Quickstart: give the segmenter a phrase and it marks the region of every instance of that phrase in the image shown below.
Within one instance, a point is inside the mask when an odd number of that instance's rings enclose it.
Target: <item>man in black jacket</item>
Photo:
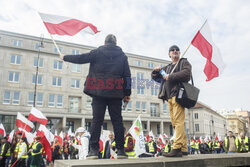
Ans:
[[[3,167],[5,166],[5,162],[8,156],[10,156],[10,151],[9,147],[10,149],[10,144],[7,140],[7,137],[3,137],[1,140],[0,155],[0,166]]]
[[[131,91],[131,76],[130,69],[128,63],[127,57],[124,53],[121,48],[116,45],[116,37],[110,33],[105,39],[105,44],[102,46],[87,53],[79,55],[68,55],[64,56],[60,55],[60,58],[65,61],[73,63],[80,64],[90,63],[89,72],[84,87],[84,93],[92,97],[93,120],[92,121],[91,136],[89,144],[90,145],[90,149],[87,159],[96,159],[98,156],[99,146],[99,142],[101,127],[103,123],[106,107],[108,107],[109,113],[114,129],[116,146],[118,150],[117,154],[118,158],[125,158],[127,157],[124,151],[124,137],[123,139],[124,132],[121,111],[122,104],[122,100],[127,103],[130,99]]]
[[[173,62],[163,68],[159,67],[156,67],[154,71],[152,73],[152,79],[156,81],[157,82],[161,83],[160,92],[158,97],[164,100],[168,100],[168,106],[169,106],[171,122],[176,133],[176,138],[173,147],[173,149],[169,154],[163,153],[163,156],[170,157],[180,157],[183,155],[188,155],[187,140],[184,127],[185,115],[185,109],[176,102],[176,97],[178,93],[178,84],[181,82],[187,82],[190,80],[191,74],[191,66],[189,62],[185,59],[184,58],[180,59],[180,50],[178,46],[174,45],[169,48],[169,55],[172,61]],[[166,75],[162,76],[159,72],[163,69],[166,73]],[[177,68],[173,69],[177,63],[179,63],[178,64]],[[170,72],[173,70],[173,73]]]

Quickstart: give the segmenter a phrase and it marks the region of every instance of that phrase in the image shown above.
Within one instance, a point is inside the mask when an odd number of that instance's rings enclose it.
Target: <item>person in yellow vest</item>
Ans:
[[[136,158],[136,154],[134,148],[134,143],[132,135],[129,133],[128,132],[126,136],[125,134],[125,139],[124,150],[127,156],[120,157],[118,158],[123,159],[130,158],[128,159],[135,158]],[[125,133],[125,130],[124,131]]]
[[[23,135],[23,133],[17,133],[16,138],[14,135],[12,143],[13,150],[13,153],[11,161],[11,167],[16,161],[18,156],[18,152],[21,139]]]
[[[40,141],[41,137],[39,136],[38,135],[35,139],[34,145],[33,143],[31,150],[30,148],[29,152],[31,152],[31,160],[30,167],[42,167],[42,164],[44,164],[42,155],[43,147]]]
[[[28,154],[28,146],[26,137],[22,137],[20,140],[20,142],[18,152],[17,162],[15,166],[16,167],[26,167],[26,160],[28,157],[27,152]]]
[[[208,142],[209,148],[209,152],[211,155],[212,151],[213,145],[211,140],[210,139],[206,142]]]
[[[166,153],[169,153],[171,149],[171,146],[170,141],[166,139],[166,140],[165,144],[166,142],[164,149],[165,154]]]
[[[193,138],[191,138],[190,146],[191,148],[191,154],[195,154],[196,140]]]
[[[111,156],[111,151],[113,154],[116,149],[116,144],[114,138],[114,134],[115,133],[111,132],[110,131],[109,138],[106,142],[103,149],[104,150],[103,153],[102,158],[105,159],[109,159],[113,156]],[[112,149],[113,151],[110,150]]]
[[[0,167],[5,167],[7,158],[10,157],[10,144],[7,140],[7,137],[3,137],[1,140],[0,156]]]
[[[226,153],[236,153],[238,149],[238,139],[234,136],[232,131],[230,131],[229,130],[228,135],[225,139],[224,144],[224,148]]]
[[[220,154],[218,153],[220,153],[221,147],[220,143],[217,137],[216,137],[213,143],[213,147],[214,153]]]
[[[195,145],[195,150],[196,154],[199,154],[199,145],[200,145],[198,141],[199,140],[196,140]]]
[[[151,136],[149,137],[148,148],[148,152],[152,154],[154,156],[155,155],[157,151],[157,147],[155,142],[153,141],[153,137]]]
[[[249,150],[249,140],[247,136],[245,136],[244,132],[241,132],[240,135],[239,139],[238,137],[239,143],[239,152],[242,153],[247,153]]]

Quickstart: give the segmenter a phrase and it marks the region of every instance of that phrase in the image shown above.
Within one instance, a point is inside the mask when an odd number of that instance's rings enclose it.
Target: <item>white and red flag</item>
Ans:
[[[0,127],[0,134],[2,134],[5,138],[6,134],[3,124],[1,122]]]
[[[54,135],[46,128],[47,127],[41,124],[38,130],[36,135],[41,137],[40,143],[41,142],[42,144],[44,149],[47,156],[47,159],[50,163],[52,159],[52,157],[51,144],[54,139]]]
[[[205,24],[203,26],[197,33],[193,39],[191,43],[191,44],[199,50],[203,57],[204,57],[207,59],[206,64],[204,70],[204,72],[207,78],[206,81],[209,81],[216,77],[220,76],[223,70],[225,65],[224,64],[219,50],[215,44],[214,44],[209,26],[207,22],[205,22]]]
[[[76,19],[62,16],[55,15],[42,13],[39,13],[39,14],[43,21],[45,25],[45,26],[50,34],[65,35],[73,36],[74,35],[81,31],[84,31],[91,34],[95,34],[99,32],[95,26],[93,24],[81,21],[81,20]]]
[[[64,146],[63,145],[63,140],[64,138],[63,131],[61,131],[58,137],[57,136],[58,140],[59,144],[60,142],[60,147]]]
[[[152,130],[151,130],[146,137],[147,142],[148,142],[150,137],[154,138],[153,139],[154,142],[155,140],[155,138],[153,133]]]
[[[28,132],[29,132],[34,128],[34,124],[25,117],[20,113],[18,111],[16,121],[16,126],[27,131]]]
[[[28,120],[33,121],[39,122],[40,123],[44,125],[46,125],[48,120],[47,119],[43,114],[42,112],[37,109],[33,107],[32,108],[29,115]]]
[[[160,134],[158,139],[161,140],[164,145],[166,144],[166,140],[165,142],[164,138],[162,134]]]
[[[14,130],[12,130],[8,137],[8,142],[11,143],[12,143],[12,140],[15,133]]]
[[[18,128],[18,130],[20,133],[24,133],[25,134],[21,137],[26,137],[27,141],[29,144],[33,142],[35,137],[36,136],[32,133],[28,132],[25,130],[21,128]]]

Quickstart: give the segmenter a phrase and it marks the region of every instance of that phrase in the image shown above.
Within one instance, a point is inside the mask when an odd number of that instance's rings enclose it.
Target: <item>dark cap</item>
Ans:
[[[177,45],[173,45],[169,48],[169,52],[174,50],[174,49],[178,51],[180,51],[179,47]]]
[[[22,137],[23,133],[19,132],[18,134],[17,132],[17,135],[21,135]]]
[[[116,41],[117,43],[116,38],[113,34],[110,34],[106,36],[105,40],[105,44],[115,44],[116,46]]]

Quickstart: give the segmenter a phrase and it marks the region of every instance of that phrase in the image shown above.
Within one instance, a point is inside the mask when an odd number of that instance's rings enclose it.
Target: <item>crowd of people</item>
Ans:
[[[0,167],[7,167],[11,166],[20,167],[44,167],[47,165],[53,164],[55,160],[63,160],[78,159],[82,160],[87,159],[89,152],[89,134],[82,127],[77,130],[77,135],[64,138],[61,144],[57,136],[51,144],[52,160],[51,164],[47,159],[42,145],[40,142],[41,136],[36,136],[33,142],[28,144],[26,137],[23,137],[23,133],[17,133],[14,137],[11,142],[8,142],[8,138],[4,136],[1,140],[0,153]],[[207,154],[230,153],[247,153],[249,150],[249,143],[248,138],[243,132],[237,137],[233,135],[233,132],[229,131],[226,138],[223,141],[216,137],[212,140],[209,138],[199,137],[198,139],[192,138],[187,143],[188,151],[186,155],[191,154]],[[135,141],[130,133],[128,132],[124,134],[125,145],[124,143],[124,150],[129,159],[131,158],[154,157],[164,156],[173,150],[173,145],[175,141],[173,138],[169,139],[165,138],[163,141],[160,137],[157,141],[152,135],[145,139],[145,148],[146,152],[138,156],[136,155],[135,148]],[[117,159],[117,151],[114,133],[110,132],[107,139],[102,143],[104,141],[99,140],[99,150],[98,159]]]

